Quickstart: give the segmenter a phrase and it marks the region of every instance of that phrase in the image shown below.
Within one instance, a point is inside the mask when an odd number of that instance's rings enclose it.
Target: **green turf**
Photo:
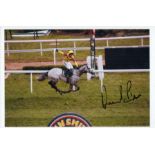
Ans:
[[[74,112],[83,116],[91,122],[95,126],[149,126],[149,73],[106,73],[105,76],[104,83],[107,87],[108,97],[109,100],[117,100],[119,97],[119,85],[123,85],[123,97],[127,96],[126,95],[126,84],[128,80],[132,80],[132,94],[139,94],[143,95],[138,99],[129,103],[121,103],[107,106],[106,110],[102,108],[100,92],[100,82],[97,78],[87,82],[85,75],[81,77],[79,84],[81,89],[75,93],[66,94],[61,96],[52,89],[50,87],[47,83],[47,81],[39,82],[36,79],[37,74],[33,78],[34,90],[33,94],[30,93],[29,82],[29,75],[13,75],[13,74],[6,79],[5,92],[6,100],[5,104],[6,112],[6,126],[47,126],[50,121],[56,116],[62,113],[67,112]],[[63,89],[67,89],[67,85],[62,82],[60,82],[58,86]]]

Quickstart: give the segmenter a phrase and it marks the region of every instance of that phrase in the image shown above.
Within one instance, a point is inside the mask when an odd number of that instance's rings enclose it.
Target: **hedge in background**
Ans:
[[[49,65],[51,66],[27,66],[23,67],[23,70],[49,70],[53,68],[61,68],[65,70],[66,69],[65,66],[59,65],[53,65],[55,66]],[[77,68],[75,66],[72,67]],[[79,67],[81,66],[80,64]]]

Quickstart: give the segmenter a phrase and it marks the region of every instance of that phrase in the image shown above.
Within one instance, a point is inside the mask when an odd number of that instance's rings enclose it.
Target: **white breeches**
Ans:
[[[69,62],[64,62],[64,66],[68,69],[73,69],[73,65]]]

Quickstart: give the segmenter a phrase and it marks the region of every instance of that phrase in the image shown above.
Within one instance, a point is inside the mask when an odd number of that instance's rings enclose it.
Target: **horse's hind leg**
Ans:
[[[53,88],[57,91],[55,92],[59,92],[62,96],[62,92],[58,89],[56,85],[58,81],[49,81],[48,84]]]

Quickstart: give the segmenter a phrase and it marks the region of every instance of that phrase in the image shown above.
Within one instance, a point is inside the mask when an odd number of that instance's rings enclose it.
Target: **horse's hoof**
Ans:
[[[61,95],[64,94],[60,91],[55,91],[57,92]]]

